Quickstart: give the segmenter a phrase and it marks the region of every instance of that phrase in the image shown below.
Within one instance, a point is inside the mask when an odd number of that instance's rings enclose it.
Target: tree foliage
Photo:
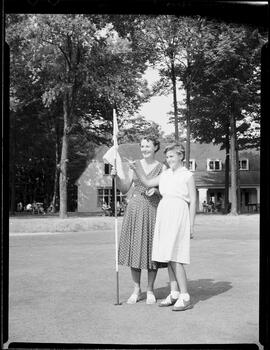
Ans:
[[[6,37],[11,49],[11,108],[14,112],[14,119],[18,118],[18,109],[24,111],[28,105],[31,109],[29,120],[34,117],[32,112],[34,103],[38,103],[37,114],[44,124],[48,123],[53,115],[54,122],[51,128],[44,130],[44,134],[56,142],[57,136],[60,136],[59,164],[54,164],[60,175],[60,197],[63,196],[63,216],[66,216],[66,190],[71,178],[75,180],[73,169],[78,168],[74,163],[79,150],[76,144],[80,138],[86,142],[79,143],[82,147],[86,148],[102,142],[109,142],[109,135],[112,130],[112,108],[116,108],[120,118],[127,114],[133,114],[142,102],[146,100],[148,92],[146,84],[142,77],[144,67],[143,57],[139,57],[138,52],[132,50],[130,40],[126,37],[120,37],[111,22],[106,21],[106,17],[98,16],[72,15],[9,15],[7,19],[7,26]],[[82,167],[88,155],[83,149],[83,157]],[[51,151],[55,149],[53,142],[50,142]],[[73,173],[71,177],[67,172]],[[56,136],[56,128],[59,134]]]
[[[161,127],[156,123],[151,121],[147,121],[141,116],[137,117],[130,117],[122,121],[120,130],[119,135],[119,142],[122,143],[135,143],[140,142],[140,141],[143,136],[150,135],[154,136],[160,140],[163,136],[163,132],[161,131]]]
[[[195,139],[201,142],[213,142],[219,144],[225,142],[226,134],[231,112],[231,104],[233,100],[236,102],[237,112],[235,115],[238,126],[238,136],[244,135],[251,125],[252,121],[259,123],[260,117],[259,102],[260,104],[260,52],[261,44],[259,40],[258,33],[254,32],[254,28],[248,28],[247,26],[219,23],[213,23],[212,30],[215,35],[212,35],[212,39],[208,42],[204,52],[204,68],[194,79],[192,106],[192,134]],[[248,141],[247,139],[242,143],[243,147],[252,146],[259,146],[258,138],[253,135]]]
[[[135,111],[154,94],[166,94],[172,90],[174,94],[174,119],[178,129],[179,122],[183,130],[187,130],[187,146],[191,137],[201,142],[223,143],[225,148],[228,136],[230,117],[233,109],[239,148],[258,146],[259,138],[250,133],[251,126],[258,127],[260,120],[260,50],[262,38],[254,28],[213,21],[205,18],[195,17],[120,15],[34,15],[13,15],[6,16],[6,39],[10,47],[10,141],[11,207],[14,207],[15,200],[24,202],[36,200],[54,202],[60,188],[62,215],[66,216],[67,202],[71,203],[68,208],[75,208],[75,194],[68,199],[67,193],[75,193],[76,189],[74,185],[77,177],[91,155],[95,146],[102,143],[110,144],[112,131],[112,109],[116,109],[121,132],[119,142],[137,142],[141,133],[152,133],[162,138],[163,134],[157,124],[145,121],[142,117],[134,118]],[[161,79],[151,92],[142,75],[150,64],[159,70]],[[185,108],[178,101],[178,87],[186,91]]]

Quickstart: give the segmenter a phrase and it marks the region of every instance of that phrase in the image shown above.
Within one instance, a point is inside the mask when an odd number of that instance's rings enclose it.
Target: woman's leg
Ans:
[[[177,298],[178,298],[179,290],[179,288],[177,280],[175,274],[171,265],[171,263],[168,263],[168,272],[170,283],[170,289],[172,294],[177,294]]]
[[[140,269],[131,268],[131,271],[132,279],[134,283],[134,289],[131,295],[127,301],[128,304],[135,304],[140,298],[141,291],[140,287],[141,271]]]
[[[157,268],[156,270],[152,269],[153,270],[148,270],[148,282],[147,291],[152,291],[152,293],[154,288],[154,284],[157,274]]]
[[[170,283],[170,294],[164,299],[160,302],[159,306],[165,307],[173,305],[179,297],[180,291],[179,293],[179,288],[175,273],[171,265],[171,262],[169,262],[168,265],[168,272]]]
[[[180,293],[179,297],[174,306],[172,310],[175,311],[183,311],[188,309],[192,307],[190,300],[190,296],[187,289],[187,279],[185,270],[183,264],[176,262],[171,262],[171,265],[174,272],[180,289]]]
[[[185,270],[183,264],[176,262],[171,261],[170,264],[174,273],[176,279],[181,293],[187,293],[187,279]]]
[[[147,294],[146,303],[149,304],[154,304],[156,303],[156,299],[154,294],[153,292],[155,279],[156,279],[157,272],[157,268],[156,270],[152,269],[151,271],[149,268],[148,273],[148,279]]]
[[[134,292],[132,293],[138,294],[140,291],[140,285],[141,275],[141,271],[140,269],[136,269],[131,267],[131,271],[132,279],[134,283]]]

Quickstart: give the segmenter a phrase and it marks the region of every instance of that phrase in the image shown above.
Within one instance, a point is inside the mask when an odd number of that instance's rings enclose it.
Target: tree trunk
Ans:
[[[241,211],[241,198],[240,181],[239,164],[239,153],[238,149],[237,138],[235,139],[236,151],[235,149],[236,157],[236,185],[237,203],[237,212],[240,213]]]
[[[185,156],[186,164],[187,169],[189,169],[190,153],[190,136],[191,132],[190,123],[190,88],[188,84],[186,93],[187,97],[186,105],[187,109],[187,117],[186,121],[187,125],[186,130],[186,152]]]
[[[51,212],[55,213],[56,212],[56,208],[58,188],[58,171],[57,164],[60,164],[58,163],[59,161],[57,156],[57,161],[55,169],[54,180],[54,184],[53,197],[51,203]]]
[[[236,128],[235,121],[234,108],[232,108],[230,119],[230,150],[231,170],[231,214],[233,215],[237,215],[237,193],[236,195],[237,187],[237,178],[236,157]]]
[[[25,183],[23,191],[23,203],[24,207],[28,204],[27,201],[27,186]]]
[[[59,161],[59,130],[58,121],[56,117],[55,119],[55,133],[56,137],[55,146],[55,165],[54,184],[53,197],[51,202],[52,212],[55,213],[56,211],[56,205],[58,197],[59,181],[59,171],[58,167]]]
[[[10,141],[11,149],[11,177],[10,181],[11,185],[10,207],[10,210],[11,214],[15,214],[16,208],[16,180],[15,182],[16,176],[16,168],[15,164],[16,154],[16,130],[15,119],[16,119],[14,115],[11,116],[11,117],[14,123],[11,127]]]
[[[225,184],[224,203],[224,210],[226,214],[229,212],[229,181],[230,163],[230,148],[229,131],[229,127],[226,135],[225,146],[226,155],[225,162]]]
[[[11,181],[10,180],[11,185],[10,210],[11,214],[14,215],[16,210],[16,192],[15,175],[15,161],[13,156],[12,164]],[[12,149],[14,147],[13,145]]]
[[[67,160],[68,148],[68,137],[67,133],[68,127],[68,118],[69,114],[68,107],[68,92],[65,92],[64,95],[63,105],[64,123],[62,141],[61,159],[60,164],[59,188],[60,198],[60,218],[66,218],[67,216],[67,166],[68,158]]]
[[[176,80],[175,70],[174,63],[173,59],[171,59],[171,77],[173,88],[173,98],[174,112],[174,116],[175,134],[175,139],[176,143],[179,139],[178,122],[178,114],[177,99]]]

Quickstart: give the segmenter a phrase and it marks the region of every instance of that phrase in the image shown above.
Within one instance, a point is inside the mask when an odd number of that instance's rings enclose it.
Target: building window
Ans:
[[[207,159],[207,170],[210,171],[218,171],[222,170],[222,162],[219,160],[217,160]]]
[[[101,208],[104,203],[108,205],[112,202],[114,194],[112,188],[98,188],[97,191],[97,206]],[[120,205],[124,200],[125,202],[126,195],[123,195],[118,189],[117,192],[117,203],[118,201]]]
[[[240,159],[239,162],[239,170],[249,170],[249,166],[248,159]]]
[[[195,171],[196,165],[195,159],[190,159],[189,162],[189,170],[191,171]],[[184,159],[183,164],[185,167],[186,165],[186,163]]]
[[[104,175],[110,175],[112,167],[110,164],[106,164],[105,162],[104,167]]]

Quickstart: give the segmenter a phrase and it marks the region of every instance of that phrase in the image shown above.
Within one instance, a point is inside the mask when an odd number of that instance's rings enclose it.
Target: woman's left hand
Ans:
[[[151,196],[155,194],[157,190],[156,188],[152,187],[153,188],[149,188],[149,189],[145,191],[145,194],[150,197]]]

